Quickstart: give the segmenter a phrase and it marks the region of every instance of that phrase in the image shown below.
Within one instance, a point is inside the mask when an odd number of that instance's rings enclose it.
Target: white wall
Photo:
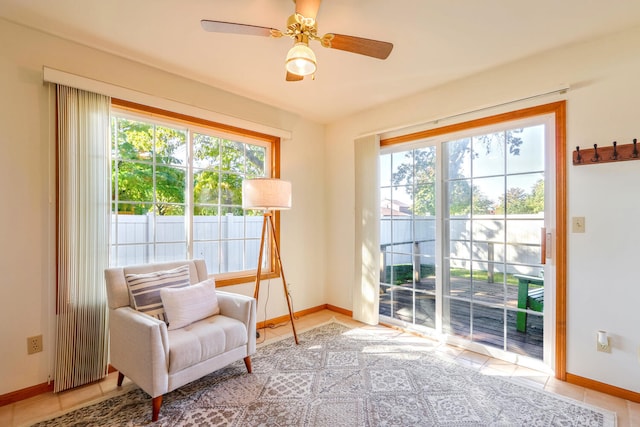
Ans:
[[[290,129],[293,135],[291,141],[284,141],[281,145],[281,178],[292,182],[292,210],[280,211],[281,219],[281,235],[280,246],[285,277],[290,287],[294,310],[297,311],[318,306],[326,303],[325,289],[326,273],[325,249],[326,241],[325,197],[324,126],[307,121],[300,120]],[[281,280],[261,281],[258,302],[258,319],[263,320],[289,314]],[[224,289],[252,296],[254,291],[254,283],[228,287]],[[268,289],[270,289],[266,314],[265,309]]]
[[[637,101],[640,97],[640,30],[630,31],[523,60],[341,120],[326,128],[292,114],[117,57],[18,26],[0,19],[0,145],[3,155],[0,179],[3,207],[0,211],[0,272],[0,395],[45,382],[52,369],[53,357],[55,266],[55,171],[53,93],[41,83],[43,65],[138,90],[292,132],[293,138],[282,142],[282,177],[293,182],[293,209],[282,213],[281,243],[286,277],[293,285],[294,309],[299,310],[327,303],[350,310],[354,271],[354,175],[353,142],[357,136],[377,131],[408,126],[547,91],[567,82],[572,87],[565,97],[568,103],[568,152],[577,145],[625,143],[640,135]],[[640,338],[635,326],[640,323],[640,282],[635,271],[640,233],[635,223],[640,210],[640,198],[636,197],[640,161],[578,167],[568,166],[568,216],[586,216],[586,234],[569,234],[568,271],[567,372],[640,393],[640,366],[637,355]],[[267,318],[287,314],[280,281],[274,279]],[[597,329],[605,329],[612,335],[612,354],[595,352],[595,334]],[[26,336],[45,334],[45,352],[27,357]],[[548,101],[543,99],[497,108],[495,113]],[[252,283],[228,289],[251,295]]]
[[[567,157],[576,146],[609,145],[615,140],[622,144],[640,136],[639,104],[640,98],[640,28],[589,42],[567,47],[499,67],[472,77],[346,118],[327,127],[327,188],[328,254],[327,289],[328,303],[348,309],[352,307],[351,293],[343,290],[356,285],[349,282],[354,275],[353,248],[354,222],[347,214],[354,209],[354,139],[364,134],[413,125],[547,92],[565,84],[571,85],[571,90],[560,98],[567,100]],[[638,359],[640,312],[637,307],[640,299],[640,280],[637,272],[640,232],[636,219],[640,213],[640,161],[576,167],[568,165],[568,215],[586,217],[586,233],[568,235],[567,350],[567,372],[640,393],[640,364]],[[515,103],[486,111],[485,115],[556,101],[558,95]],[[612,338],[612,354],[597,352],[595,342],[597,329],[607,330]],[[471,114],[457,120],[475,118],[479,114]],[[445,119],[440,125],[451,123]]]
[[[0,144],[2,155],[0,171],[0,192],[3,207],[0,211],[0,308],[0,395],[46,382],[53,369],[55,322],[55,94],[42,80],[42,67],[45,66],[178,101],[219,113],[291,132],[292,138],[281,143],[281,176],[293,183],[293,210],[282,213],[281,232],[281,247],[287,280],[293,284],[294,308],[299,310],[325,304],[324,283],[325,232],[324,205],[324,127],[296,115],[164,72],[32,30],[0,19]],[[280,280],[272,280],[272,295],[269,301],[268,318],[288,313]],[[26,354],[26,336],[44,334],[44,352],[33,355]],[[253,294],[253,284],[248,284],[224,289]],[[261,295],[261,308],[266,299]]]

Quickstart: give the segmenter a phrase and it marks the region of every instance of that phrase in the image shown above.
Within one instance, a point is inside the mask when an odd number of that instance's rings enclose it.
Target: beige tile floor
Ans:
[[[434,343],[434,350],[440,352],[458,363],[477,369],[484,374],[504,376],[551,392],[609,410],[616,412],[618,427],[640,426],[640,404],[560,381],[545,374],[455,347]],[[58,394],[50,393],[44,394],[9,405],[0,407],[0,426],[27,426],[32,423],[52,416],[128,390],[136,386],[126,379],[121,390],[116,386],[117,374],[113,373],[102,381]],[[298,333],[322,323],[335,319],[350,326],[359,327],[369,327],[353,320],[347,316],[327,310],[301,317],[295,322]],[[279,327],[262,330],[258,343],[275,339],[281,339],[292,334],[291,326],[286,324]],[[389,328],[389,333],[398,333]],[[416,338],[407,333],[407,337]]]

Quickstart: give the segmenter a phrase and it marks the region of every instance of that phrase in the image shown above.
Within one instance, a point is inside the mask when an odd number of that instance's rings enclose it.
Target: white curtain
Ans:
[[[110,97],[58,85],[57,90],[58,136],[58,274],[56,350],[54,388],[56,392],[98,380],[106,375],[108,364],[108,334],[106,292],[104,281],[104,269],[108,267],[110,216],[110,160],[109,125]]]
[[[380,259],[379,229],[380,209],[378,178],[379,162],[379,137],[374,135],[355,140],[355,212],[355,273],[353,299],[353,318],[368,324],[377,324],[379,319]]]

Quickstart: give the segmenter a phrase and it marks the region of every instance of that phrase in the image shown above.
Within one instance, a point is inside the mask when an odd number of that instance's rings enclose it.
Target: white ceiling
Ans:
[[[200,19],[218,20],[284,29],[287,17],[296,9],[291,0],[0,0],[0,17],[153,66],[326,123],[365,109],[549,49],[640,25],[640,0],[323,0],[317,19],[319,35],[331,32],[387,41],[395,44],[391,55],[384,61],[342,51],[322,48],[319,43],[311,42],[318,59],[316,79],[285,83],[284,59],[293,42],[287,38],[275,39],[243,35],[208,33],[201,29]]]

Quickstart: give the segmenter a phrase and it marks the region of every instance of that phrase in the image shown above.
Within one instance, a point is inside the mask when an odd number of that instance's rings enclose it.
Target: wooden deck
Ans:
[[[470,280],[462,279],[453,279],[449,295],[461,299],[445,298],[443,323],[444,332],[502,349],[505,348],[504,325],[506,321],[506,350],[515,353],[539,359],[543,358],[543,316],[539,313],[528,313],[525,332],[518,332],[516,322],[518,285],[507,285],[505,294],[502,284],[473,281],[473,287]],[[382,288],[387,290],[380,295],[380,314],[414,324],[413,301],[414,291],[409,284]],[[415,290],[415,324],[435,329],[435,281],[431,279],[422,281]],[[449,310],[446,309],[448,302]]]

